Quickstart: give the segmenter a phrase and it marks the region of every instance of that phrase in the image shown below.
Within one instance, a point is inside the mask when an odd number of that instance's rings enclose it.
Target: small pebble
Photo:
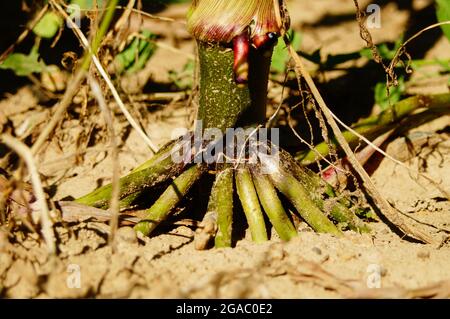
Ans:
[[[312,251],[318,254],[319,255],[323,254],[322,253],[321,249],[317,247],[313,247],[312,250]]]

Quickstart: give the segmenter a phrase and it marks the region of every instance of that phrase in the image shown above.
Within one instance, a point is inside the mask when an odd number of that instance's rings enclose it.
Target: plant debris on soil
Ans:
[[[84,214],[55,226],[58,257],[49,255],[45,244],[38,233],[27,230],[25,226],[11,231],[5,227],[0,227],[0,296],[11,298],[343,298],[450,298],[450,203],[447,196],[450,192],[450,116],[445,115],[417,127],[381,146],[387,153],[407,165],[411,171],[376,153],[365,166],[382,195],[409,222],[434,240],[434,244],[424,244],[396,233],[394,227],[381,219],[370,223],[371,233],[361,234],[349,231],[341,238],[313,232],[304,222],[296,221],[299,236],[288,242],[282,242],[272,228],[270,241],[260,244],[253,243],[249,232],[241,234],[233,248],[199,251],[195,249],[194,238],[197,222],[188,218],[184,211],[177,212],[179,218],[164,223],[161,231],[149,238],[137,235],[125,218],[117,232],[114,246],[109,244],[110,225]],[[182,75],[195,52],[194,42],[186,31],[184,21],[188,6],[184,4],[174,4],[159,12],[159,16],[170,18],[166,21],[159,19],[145,19],[144,24],[156,34],[161,45],[144,69],[133,75],[124,75],[119,84],[130,110],[156,145],[161,146],[180,134],[173,135],[179,128],[190,127],[196,104],[183,89],[174,89],[173,77]],[[36,157],[40,175],[50,200],[67,201],[82,196],[111,181],[113,163],[106,125],[96,108],[91,108],[86,98],[88,87],[79,90],[71,110]],[[315,52],[318,48],[322,57],[356,51],[364,47],[352,2],[340,0],[330,5],[329,1],[288,1],[293,29],[301,31],[303,52]],[[357,118],[368,116],[374,104],[370,83],[359,79],[365,76],[364,60],[360,59],[344,63],[339,70],[319,71],[315,74],[324,97],[340,117],[347,112],[346,122],[353,123]],[[49,99],[35,83],[27,83],[13,92],[5,93],[0,101],[0,126],[4,132],[13,132],[24,141],[34,141],[50,117]],[[416,22],[428,17],[435,1],[413,0],[407,9],[393,0],[382,6],[383,28],[371,30],[374,43],[396,42],[407,29],[413,36]],[[120,176],[124,175],[151,157],[152,153],[121,113],[116,111],[114,125],[118,138]],[[448,93],[449,73],[430,78],[423,74],[436,72],[431,65],[422,73],[413,75],[404,94],[425,94]],[[432,32],[433,42],[422,52],[418,49],[410,52],[414,59],[450,59],[450,42],[439,32],[437,36]],[[283,102],[281,85],[273,80],[269,88],[270,114]],[[281,125],[287,121],[282,115],[278,120]],[[428,179],[414,172],[427,173]],[[370,2],[360,1],[361,8]],[[201,186],[192,191],[202,193]],[[356,109],[367,105],[370,110]],[[138,210],[130,219],[141,215]],[[313,62],[306,67],[315,69]]]

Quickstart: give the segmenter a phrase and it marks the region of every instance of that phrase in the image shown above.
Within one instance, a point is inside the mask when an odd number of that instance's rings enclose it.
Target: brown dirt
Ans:
[[[283,244],[274,233],[270,242],[259,244],[252,243],[248,234],[231,249],[195,251],[193,241],[194,230],[185,226],[175,227],[167,233],[148,238],[137,238],[131,228],[124,227],[119,230],[116,252],[107,243],[109,225],[88,221],[56,227],[60,257],[50,259],[36,234],[15,233],[11,239],[5,230],[0,230],[0,296],[13,297],[101,297],[164,298],[168,297],[233,298],[283,298],[400,297],[431,296],[450,297],[450,204],[435,185],[387,159],[373,159],[374,171],[372,175],[376,185],[388,200],[419,228],[432,236],[438,244],[426,245],[401,238],[382,222],[371,223],[373,231],[369,236],[348,232],[343,239],[315,233],[302,224],[298,239]],[[39,168],[46,185],[55,189],[52,200],[81,196],[111,179],[111,162],[106,141],[95,129],[104,128],[102,119],[91,122],[88,117],[81,120],[67,119],[38,158]],[[300,29],[305,23],[303,49],[310,52],[322,46],[324,53],[344,53],[361,48],[364,44],[360,38],[357,24],[352,17],[337,25],[313,25],[325,15],[346,16],[354,13],[351,1],[336,1],[331,8],[328,1],[290,2],[294,28]],[[387,152],[403,161],[414,170],[425,172],[445,191],[450,192],[450,160],[448,128],[450,121],[448,115],[421,126],[408,133],[415,146],[413,153],[402,136],[387,145]],[[136,110],[155,109],[143,123],[153,140],[160,145],[169,140],[173,129],[188,125],[193,110],[183,100],[161,104],[137,103]],[[41,105],[33,88],[25,87],[0,102],[2,116],[9,119],[16,130],[27,120],[31,123],[24,134],[37,134],[33,127],[43,126],[49,111]],[[123,118],[118,116],[117,130],[121,130],[123,143],[120,147],[121,174],[125,174],[151,155],[135,132],[129,128]],[[392,41],[398,38],[407,25],[408,12],[397,8],[394,1],[383,7],[383,28],[374,32],[374,42]],[[145,84],[150,77],[157,82],[169,81],[164,76],[171,69],[180,69],[187,60],[184,56],[161,49],[139,77]],[[427,81],[410,88],[412,92],[438,93],[449,91],[445,85],[447,79]],[[450,44],[442,37],[427,53],[426,58],[449,58]],[[160,15],[179,17],[186,7],[177,6]],[[192,42],[182,40],[180,49],[193,53]],[[382,289],[368,289],[378,273]],[[426,7],[431,1],[413,1],[416,10]],[[175,33],[179,40],[188,36],[181,29]],[[78,288],[71,288],[76,281],[77,269],[81,280]],[[169,32],[158,21],[161,34]],[[176,40],[165,37],[163,41],[172,44]],[[87,140],[96,141],[88,146]],[[81,149],[87,152],[77,155]]]

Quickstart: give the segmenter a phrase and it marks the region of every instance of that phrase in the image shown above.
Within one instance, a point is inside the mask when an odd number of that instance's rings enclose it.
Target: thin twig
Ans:
[[[92,92],[99,105],[109,132],[110,138],[110,143],[112,159],[112,187],[111,198],[109,207],[112,214],[110,222],[110,228],[109,241],[110,245],[114,245],[114,237],[118,226],[120,209],[119,206],[119,195],[120,191],[119,184],[119,170],[120,170],[117,138],[114,127],[113,115],[111,111],[108,107],[100,87],[97,81],[93,77],[89,77],[89,81]]]
[[[357,159],[355,155],[352,151],[348,143],[343,136],[341,131],[319,91],[312,78],[304,66],[300,57],[292,46],[287,43],[291,57],[292,57],[295,63],[295,71],[298,77],[304,77],[305,80],[319,105],[334,133],[337,140],[346,154],[350,163],[362,180],[367,190],[372,197],[375,203],[379,208],[382,214],[389,220],[406,234],[410,235],[426,243],[432,243],[433,239],[428,235],[416,229],[411,228],[393,208],[381,194],[367,173]]]
[[[429,26],[421,30],[412,36],[408,39],[398,48],[394,57],[389,65],[388,70],[392,73],[394,69],[398,62],[399,57],[403,54],[406,46],[415,39],[421,35],[425,32],[438,27],[445,25],[450,25],[450,21],[445,21],[437,23],[436,23]]]
[[[134,8],[129,9],[127,5],[127,7],[121,6],[115,6],[116,9],[125,10],[129,10],[132,12],[137,13],[152,19],[159,20],[165,22],[173,22],[185,25],[186,23],[187,22],[179,20],[172,18],[154,15],[138,9]],[[81,9],[82,12],[93,12],[97,11],[97,12],[109,10],[110,6],[106,6],[105,8],[91,9]],[[69,7],[68,5],[64,4],[62,6]]]
[[[90,53],[92,60],[98,71],[106,83],[112,94],[116,102],[130,124],[137,132],[149,147],[153,153],[156,153],[158,149],[156,146],[142,129],[133,117],[129,112],[121,98],[118,92],[98,58],[92,50],[88,40],[76,24],[69,18],[67,14],[62,8],[62,7],[55,3],[55,5],[58,10],[65,17],[72,28],[72,29],[77,35],[85,49]]]
[[[54,132],[55,128],[63,117],[67,109],[72,102],[72,100],[84,79],[86,74],[86,73],[81,67],[75,74],[68,86],[61,100],[55,107],[55,111],[51,118],[49,122],[41,132],[35,143],[33,145],[31,149],[33,155],[36,155],[40,150],[52,132]]]
[[[372,148],[396,164],[406,169],[411,172],[419,175],[427,180],[431,183],[448,199],[450,198],[450,194],[441,187],[429,176],[423,173],[418,171],[411,168],[407,165],[400,161],[396,159],[392,156],[373,143],[368,139],[347,125],[341,120],[330,110],[330,113],[337,122],[350,132],[366,143]]]
[[[38,153],[50,135],[55,129],[60,122],[71,103],[79,88],[84,80],[91,60],[91,54],[86,54],[83,61],[73,77],[70,81],[68,86],[61,101],[54,107],[55,111],[50,121],[43,130],[34,144],[31,150],[34,155]],[[108,9],[108,14],[103,20],[99,30],[94,37],[94,43],[91,50],[96,53],[100,42],[98,39],[102,38],[108,28],[112,18],[112,13]],[[66,20],[69,21],[74,25],[73,21],[69,18],[67,14],[55,0],[51,0],[50,4],[59,11],[62,12]]]
[[[316,154],[322,160],[328,164],[336,170],[342,173],[348,173],[347,171],[341,168],[333,163],[324,156],[310,143],[303,138],[292,125],[292,119],[291,110],[289,110],[288,113],[288,125],[293,133],[300,141],[301,142],[308,146],[308,148]]]
[[[114,26],[115,31],[119,31],[120,28],[124,27],[125,23],[128,21],[131,14],[133,7],[134,9],[135,1],[137,0],[130,0],[128,4],[124,10],[125,11],[115,25],[115,28]]]
[[[31,151],[25,144],[8,134],[3,134],[1,137],[1,142],[16,152],[25,162],[28,168],[33,188],[40,210],[40,215],[42,231],[42,234],[47,245],[48,251],[51,255],[56,253],[55,236],[53,230],[53,225],[48,208],[44,191],[37,167]]]

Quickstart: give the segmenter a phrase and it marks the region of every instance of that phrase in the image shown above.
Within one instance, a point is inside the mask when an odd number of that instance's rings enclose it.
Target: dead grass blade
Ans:
[[[380,211],[386,218],[403,232],[408,235],[427,243],[434,243],[433,239],[427,234],[413,228],[407,224],[400,214],[398,214],[381,194],[367,173],[357,159],[343,135],[336,121],[321,95],[311,76],[304,66],[300,57],[292,46],[287,43],[291,57],[292,57],[295,63],[295,71],[298,78],[303,77],[308,85],[312,93],[324,115],[328,123],[332,129],[337,140],[347,156],[348,160],[363,182],[366,189],[371,196]]]
[[[121,98],[120,95],[111,80],[108,74],[102,65],[95,53],[92,49],[86,36],[82,33],[80,29],[70,18],[64,10],[59,4],[54,1],[51,2],[60,13],[67,21],[70,25],[72,29],[81,42],[83,46],[89,53],[95,66],[107,85],[120,109],[125,116],[127,120],[130,124],[136,131],[153,153],[156,153],[158,149],[157,147],[148,136],[142,129],[137,122],[130,113]]]
[[[119,204],[119,195],[120,191],[119,184],[119,172],[120,168],[119,161],[119,156],[117,138],[114,127],[113,114],[107,105],[99,84],[93,77],[89,77],[89,81],[92,92],[99,105],[105,121],[110,137],[110,141],[112,165],[112,190],[110,204],[110,210],[112,214],[110,222],[110,230],[109,243],[113,246],[116,231],[118,227],[119,215],[120,211]]]
[[[42,230],[42,234],[47,245],[48,251],[51,254],[55,254],[56,250],[55,237],[53,229],[53,224],[50,215],[46,200],[46,197],[43,189],[42,184],[36,164],[31,151],[26,145],[17,139],[7,134],[3,134],[1,137],[1,142],[16,152],[26,163],[35,195],[40,209],[40,218]]]

